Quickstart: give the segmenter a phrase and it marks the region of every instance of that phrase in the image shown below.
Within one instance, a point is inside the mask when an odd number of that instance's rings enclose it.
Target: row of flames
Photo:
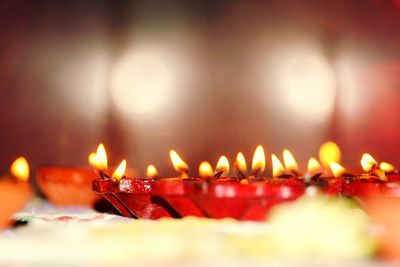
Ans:
[[[346,174],[346,169],[339,164],[341,157],[341,153],[339,147],[333,142],[326,142],[320,147],[319,154],[319,162],[315,157],[311,157],[308,162],[307,168],[307,172],[303,174],[300,173],[299,167],[292,153],[287,149],[283,149],[283,164],[275,154],[271,154],[272,172],[272,177],[288,177],[307,178],[317,175],[322,175],[327,173],[326,169],[330,169],[334,177],[340,177]],[[258,145],[254,153],[251,167],[252,171],[250,175],[245,175],[248,171],[246,160],[242,152],[239,152],[234,163],[234,168],[236,175],[240,178],[253,178],[265,170],[266,160],[264,149],[262,145]],[[378,163],[369,153],[363,153],[361,160],[361,165],[364,171],[379,177],[380,179],[385,180],[386,178],[385,174],[395,171],[395,167],[392,164],[385,162]],[[218,177],[229,174],[230,168],[230,164],[227,156],[221,156],[218,161],[215,168],[208,162],[204,161],[199,164],[199,177]],[[96,152],[91,153],[88,158],[90,165],[100,172],[104,172],[108,170],[106,149],[103,144],[99,144]],[[171,149],[169,153],[174,169],[179,173],[181,178],[189,178],[189,168],[185,161],[181,158],[175,150]],[[125,158],[115,170],[111,176],[112,179],[119,180],[124,178],[127,164]],[[151,178],[159,176],[157,169],[153,164],[147,166],[147,177]]]

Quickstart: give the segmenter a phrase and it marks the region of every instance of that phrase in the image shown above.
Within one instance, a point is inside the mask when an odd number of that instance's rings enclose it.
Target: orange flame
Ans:
[[[200,163],[199,168],[199,173],[200,177],[209,177],[213,175],[213,170],[212,166],[209,162],[205,161],[204,161]]]
[[[151,164],[147,166],[147,168],[146,177],[147,177],[151,178],[156,176],[158,175],[158,171],[156,167],[153,165]]]
[[[260,172],[264,171],[265,167],[265,162],[266,162],[265,158],[265,154],[264,149],[262,145],[258,145],[254,153],[252,164],[252,168],[254,171],[258,169],[260,169]]]
[[[124,177],[126,169],[126,164],[127,166],[126,160],[124,159],[115,170],[112,175],[112,178],[117,181],[122,179]]]
[[[381,162],[380,165],[380,169],[384,172],[391,172],[395,171],[395,167],[391,164],[386,162]]]
[[[368,172],[372,170],[373,168],[374,167],[378,165],[378,163],[370,154],[366,153],[365,152],[362,156],[361,162],[362,168],[365,172]]]
[[[224,174],[229,173],[230,167],[229,161],[228,160],[226,156],[221,156],[218,161],[217,163],[216,170],[217,171],[223,171]]]
[[[307,169],[308,173],[313,173],[321,170],[321,166],[317,159],[313,157],[311,157],[308,162],[308,164]]]
[[[107,156],[105,148],[103,144],[101,143],[100,143],[97,149],[95,158],[94,159],[94,165],[97,170],[103,171],[107,170],[108,166],[107,161]]]
[[[174,169],[178,172],[187,172],[188,168],[188,166],[181,158],[177,153],[175,150],[171,149],[169,152],[170,156]]]
[[[339,164],[335,162],[331,162],[330,165],[331,170],[334,176],[335,177],[337,178],[342,176],[346,171],[346,169]]]
[[[341,158],[341,152],[337,144],[331,141],[329,141],[322,144],[319,150],[319,157],[320,161],[324,167],[328,168],[329,167],[331,162],[336,162],[336,163],[340,162]]]
[[[27,181],[29,177],[29,165],[27,161],[24,157],[19,157],[13,162],[10,168],[11,174],[19,180],[23,181]]]
[[[275,154],[273,154],[271,155],[272,163],[272,167],[273,177],[278,177],[284,174],[285,174],[285,170],[281,162]]]
[[[235,164],[240,171],[244,173],[247,171],[247,166],[245,158],[242,152],[239,152],[237,155],[236,159]]]
[[[283,154],[283,159],[286,170],[296,172],[299,170],[298,165],[296,161],[291,153],[288,149],[284,149]]]

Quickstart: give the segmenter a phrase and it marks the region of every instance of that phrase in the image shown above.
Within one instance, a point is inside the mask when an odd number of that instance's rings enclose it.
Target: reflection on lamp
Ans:
[[[152,45],[144,45],[136,46],[121,58],[117,63],[111,77],[111,95],[118,108],[124,112],[130,114],[148,114],[162,108],[165,104],[169,103],[174,94],[173,93],[177,86],[178,79],[178,72],[176,62],[169,60],[165,50],[158,46]]]

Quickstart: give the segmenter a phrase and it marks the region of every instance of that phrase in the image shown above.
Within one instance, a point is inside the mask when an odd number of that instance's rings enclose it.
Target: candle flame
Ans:
[[[108,166],[107,161],[107,156],[105,148],[103,144],[101,142],[98,147],[96,152],[95,163],[94,165],[96,169],[100,171],[104,171],[107,170]]]
[[[392,164],[385,162],[381,162],[380,165],[380,169],[384,172],[392,172],[396,169],[395,168]]]
[[[285,170],[281,162],[275,154],[273,154],[271,155],[272,163],[272,167],[273,177],[278,177],[284,174],[285,174]]]
[[[156,176],[158,175],[158,171],[156,167],[153,165],[151,164],[147,166],[147,169],[146,176],[151,178]]]
[[[362,156],[361,162],[362,168],[365,172],[369,172],[370,171],[375,167],[379,164],[378,163],[370,154],[366,153],[365,152]]]
[[[223,171],[224,174],[229,173],[230,167],[229,162],[226,156],[221,156],[218,161],[216,167],[216,171]]]
[[[29,177],[29,166],[27,160],[23,157],[18,157],[12,164],[10,168],[11,174],[19,180],[23,181],[27,181]]]
[[[346,171],[346,169],[339,164],[335,162],[331,162],[330,165],[331,170],[334,176],[335,177],[337,178],[343,175]]]
[[[175,150],[171,149],[169,152],[172,163],[174,168],[177,172],[182,172],[180,173],[187,172],[188,168],[188,166],[181,158],[177,153]]]
[[[265,167],[265,162],[266,162],[265,158],[265,154],[264,149],[262,145],[258,145],[254,153],[253,158],[252,164],[252,168],[254,171],[258,169],[260,169],[260,172],[264,171]]]
[[[245,158],[242,152],[239,152],[237,155],[235,163],[236,168],[240,170],[241,172],[245,173],[247,170],[247,166]]]
[[[97,163],[96,158],[96,154],[97,153],[93,152],[91,153],[90,153],[88,157],[88,161],[90,165],[90,166],[95,167],[96,165],[96,161]]]
[[[113,179],[118,181],[122,179],[124,177],[126,169],[126,165],[127,165],[125,158],[124,160],[122,160],[118,167],[115,170],[112,175],[112,177]]]
[[[337,144],[331,141],[329,141],[322,144],[319,150],[319,159],[323,166],[327,168],[330,167],[330,163],[333,162],[340,162],[341,158],[341,152]]]
[[[209,177],[213,175],[213,170],[212,166],[209,162],[205,161],[204,161],[200,163],[199,168],[199,173],[200,177]]]
[[[298,169],[299,171],[298,165],[292,154],[288,149],[284,149],[283,154],[283,159],[286,170],[291,171],[298,172]]]
[[[321,170],[321,166],[317,159],[313,157],[311,157],[308,162],[307,171],[310,173],[314,173],[320,170]]]

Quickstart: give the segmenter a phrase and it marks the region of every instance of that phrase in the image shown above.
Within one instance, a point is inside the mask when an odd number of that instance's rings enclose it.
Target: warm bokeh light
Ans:
[[[27,181],[29,177],[29,165],[27,161],[24,157],[18,157],[12,164],[10,168],[11,174],[18,179],[22,181]]]
[[[212,166],[209,162],[205,161],[204,161],[200,163],[199,168],[199,176],[202,177],[209,177],[213,175],[213,170]]]
[[[169,152],[171,161],[175,170],[178,172],[185,172],[188,170],[188,166],[181,158],[177,153],[175,150],[171,149]]]
[[[96,165],[96,154],[97,153],[94,152],[90,153],[88,157],[88,161],[90,165],[90,166],[95,167]]]
[[[95,163],[95,168],[98,170],[103,171],[107,170],[108,166],[107,160],[107,156],[105,148],[103,144],[101,142],[98,147],[96,152]]]
[[[395,171],[395,169],[394,165],[391,164],[386,162],[381,162],[379,167],[382,171],[387,172],[391,172]]]
[[[370,154],[366,153],[365,152],[362,156],[361,161],[362,169],[367,172],[371,171],[373,168],[373,167],[378,165],[378,163]]]
[[[115,180],[119,180],[123,178],[125,174],[126,168],[126,164],[127,166],[126,160],[124,159],[115,170],[112,175],[112,178]]]
[[[278,177],[284,174],[285,174],[285,170],[282,163],[281,162],[275,154],[273,154],[271,155],[272,165],[272,169],[273,177]]]
[[[226,174],[229,173],[230,167],[229,161],[226,156],[221,156],[218,161],[216,167],[216,172],[221,171]]]
[[[334,176],[335,177],[337,178],[342,176],[346,171],[346,169],[339,164],[335,162],[331,162],[330,164],[330,168]]]
[[[288,149],[284,149],[283,154],[283,159],[286,170],[296,172],[300,171],[299,170],[298,165],[295,159],[292,154]]]
[[[341,152],[337,144],[331,141],[329,141],[322,144],[319,150],[319,159],[323,166],[326,168],[330,167],[330,163],[333,162],[339,163],[341,160]]]
[[[157,168],[153,165],[151,164],[147,166],[146,177],[147,177],[151,178],[157,176],[158,174],[158,172]]]
[[[262,145],[258,145],[255,151],[253,156],[252,167],[253,170],[260,170],[260,172],[264,171],[265,167],[266,160],[265,159],[265,154],[264,149]]]
[[[235,167],[241,171],[241,172],[245,173],[247,170],[247,164],[244,156],[242,152],[239,152],[237,155],[235,163]]]
[[[313,157],[311,157],[308,162],[307,169],[308,173],[314,173],[321,170],[321,166],[317,159]]]

